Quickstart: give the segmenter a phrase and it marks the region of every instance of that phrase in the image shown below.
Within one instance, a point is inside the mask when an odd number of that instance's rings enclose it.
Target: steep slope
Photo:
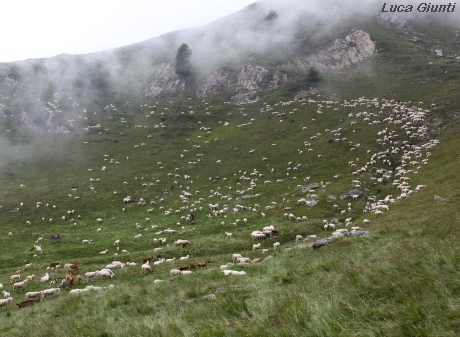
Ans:
[[[116,269],[114,279],[91,278],[88,284],[106,288],[70,297],[68,288],[83,289],[87,284],[75,284],[21,312],[12,307],[22,299],[23,293],[14,294],[15,300],[5,308],[4,333],[11,335],[55,335],[63,333],[44,323],[56,320],[69,335],[230,335],[319,335],[323,336],[414,335],[452,335],[458,333],[458,222],[458,96],[460,67],[455,57],[455,27],[433,19],[426,28],[409,16],[402,29],[382,17],[351,17],[321,34],[301,35],[286,53],[264,54],[255,45],[254,52],[237,63],[201,70],[195,78],[183,79],[184,89],[165,97],[149,97],[141,94],[151,75],[126,77],[127,82],[112,81],[119,70],[101,62],[98,55],[90,55],[95,63],[84,58],[43,60],[43,64],[64,62],[52,76],[71,71],[70,64],[82,63],[87,72],[55,86],[47,66],[30,78],[23,69],[6,66],[2,84],[1,179],[0,283],[11,293],[10,276],[21,270],[26,262],[33,265],[20,275],[42,276],[51,262],[61,262],[61,269],[47,270],[52,278],[69,285],[69,270],[62,265],[79,261],[79,274],[101,269],[118,257],[123,263],[136,262],[137,266]],[[311,246],[315,240],[332,236],[330,228],[349,230],[356,225],[371,233],[369,237],[339,238],[315,251]],[[351,64],[341,69],[322,68],[319,82],[308,81],[308,62],[316,57],[319,63],[334,64],[340,49]],[[352,31],[376,44],[373,55],[354,63],[360,44],[349,37]],[[264,262],[227,266],[247,274],[224,276],[219,266],[230,262],[233,253]],[[268,254],[252,248],[251,232],[271,226],[278,232],[259,242]],[[141,273],[142,259],[160,254],[162,258],[175,260],[152,266],[152,274]],[[211,260],[206,268],[192,269],[192,275],[169,276],[172,268],[187,267]],[[130,70],[150,62],[123,49]],[[55,286],[34,280],[26,284],[26,291],[38,291]],[[444,56],[433,50],[433,39],[446,33],[452,40],[438,39]],[[43,97],[40,87],[31,92],[29,84],[39,79],[48,85]],[[276,10],[280,18],[289,10],[289,4]],[[323,50],[330,50],[331,59],[317,58]],[[184,247],[173,244],[179,238],[192,242]],[[50,241],[52,234],[60,234],[61,242]],[[153,91],[164,85],[159,76]],[[166,57],[155,64],[171,63]],[[162,50],[172,55],[176,47]],[[168,76],[176,75],[168,65]],[[307,239],[296,242],[297,234]],[[337,46],[337,55],[329,47]]]

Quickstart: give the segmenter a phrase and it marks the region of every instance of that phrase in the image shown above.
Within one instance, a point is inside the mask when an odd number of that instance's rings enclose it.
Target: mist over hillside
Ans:
[[[0,300],[3,335],[54,336],[65,334],[82,336],[452,336],[460,333],[460,230],[460,200],[458,175],[460,103],[460,11],[421,13],[416,2],[264,0],[201,27],[168,33],[136,44],[85,55],[67,55],[0,64],[0,288],[15,298]],[[178,50],[186,51],[190,47],[190,69],[175,67]]]

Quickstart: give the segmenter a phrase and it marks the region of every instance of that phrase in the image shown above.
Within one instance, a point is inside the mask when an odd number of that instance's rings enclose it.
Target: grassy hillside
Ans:
[[[225,104],[226,96],[216,96],[203,100],[185,95],[176,99],[149,100],[136,97],[86,105],[74,97],[52,93],[56,106],[72,106],[61,114],[77,116],[69,134],[34,134],[17,127],[15,116],[3,117],[11,123],[10,131],[2,131],[1,187],[0,282],[15,300],[0,311],[3,336],[52,336],[66,334],[80,336],[326,336],[453,336],[459,333],[459,243],[458,120],[458,61],[440,58],[413,44],[402,33],[383,24],[362,23],[376,41],[379,54],[357,66],[340,72],[322,73],[313,101],[292,99],[305,85],[303,73],[291,76],[292,82],[266,95],[258,102],[244,107]],[[79,261],[79,275],[103,268],[116,258],[138,265],[115,270],[114,279],[90,278],[88,285],[114,288],[71,296],[68,287],[27,309],[15,309],[27,291],[40,291],[54,286],[40,280],[50,262],[61,262],[61,268],[48,272],[60,282],[67,274],[64,264]],[[324,231],[324,220],[343,229],[347,218],[372,234],[368,237],[340,238],[318,250],[310,247],[316,239],[296,243],[295,235],[329,237],[332,231]],[[252,251],[251,232],[273,224],[280,237],[261,241],[261,246],[269,252]],[[224,275],[219,267],[231,261],[235,252],[252,259],[263,257],[263,262],[235,265],[228,268],[246,272],[246,276]],[[10,278],[28,262],[33,266],[20,276],[36,274],[23,291],[13,294]],[[413,192],[419,184],[427,186],[403,199],[394,182],[400,167],[405,167],[408,185]],[[153,266],[150,274],[141,273],[142,259],[159,253],[175,262]],[[315,183],[318,203],[312,207],[298,204],[300,198],[310,198],[299,187]],[[209,260],[207,268],[194,269],[192,274],[170,277],[169,270]],[[394,200],[380,216],[368,210],[372,199],[381,200],[388,196]],[[362,194],[357,200],[340,198],[357,187],[353,180],[359,180]],[[410,114],[420,108],[425,115],[423,121],[414,121]],[[176,239],[188,239],[192,245],[182,248],[173,244]],[[393,171],[388,181],[379,182],[381,170]],[[307,221],[289,220],[285,214],[308,217]],[[222,214],[214,215],[208,204],[218,204]],[[154,238],[166,238],[166,245],[154,244]],[[51,242],[52,234],[61,234],[61,242]],[[86,288],[86,282],[72,286],[72,290]],[[177,234],[159,233],[171,227]],[[12,108],[7,98],[2,99],[6,108]],[[118,238],[121,242],[119,251],[113,244]],[[194,224],[184,219],[193,213]],[[184,203],[184,192],[193,194]],[[122,203],[130,195],[134,203]],[[232,239],[226,239],[225,232],[233,233]],[[281,243],[278,250],[272,249],[275,242]],[[29,249],[40,244],[42,251]],[[365,166],[361,174],[352,173]],[[187,262],[178,260],[189,254]],[[143,197],[146,205],[137,205]]]

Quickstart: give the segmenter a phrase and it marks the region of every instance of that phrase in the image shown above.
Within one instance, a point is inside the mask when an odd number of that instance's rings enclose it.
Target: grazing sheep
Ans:
[[[246,272],[245,271],[241,271],[227,270],[222,270],[222,272],[226,275],[246,275]]]
[[[280,243],[278,242],[277,242],[273,244],[274,250],[276,250],[279,246],[280,248]]]
[[[18,290],[23,289],[25,285],[26,285],[28,281],[27,280],[23,280],[25,281],[14,283],[13,286],[13,292],[17,292],[15,291]]]
[[[261,243],[257,243],[259,244],[253,244],[252,249],[253,252],[256,250],[261,248]]]
[[[296,235],[295,240],[297,242],[304,240],[302,239],[304,238],[300,235]]]
[[[233,234],[231,233],[225,232],[226,237],[229,239],[231,238]]]
[[[240,254],[233,254],[232,257],[233,262],[234,260],[234,264],[235,262],[238,258],[242,258],[242,255]]]
[[[43,298],[50,295],[54,295],[55,293],[60,292],[61,289],[59,288],[48,288],[50,289],[46,289],[42,291],[41,290],[42,296]]]
[[[146,273],[151,272],[151,267],[148,263],[148,262],[144,264],[141,267],[142,273]]]
[[[225,269],[233,265],[233,263],[231,262],[227,262],[229,263],[220,266],[220,269]]]
[[[40,282],[45,282],[49,281],[50,278],[48,273],[46,272],[44,276],[40,278]]]
[[[181,257],[180,256],[180,261],[188,260],[189,259],[189,255]]]
[[[25,295],[25,300],[28,300],[34,298],[40,298],[42,294],[41,291],[37,291],[35,292],[27,292]]]
[[[5,299],[10,298],[11,297],[9,292],[3,291],[2,292],[2,293]]]
[[[10,278],[10,282],[13,283],[15,281],[20,280],[20,278],[21,278],[19,274],[14,274],[16,275],[12,275]]]
[[[11,297],[10,297],[6,299],[1,299],[0,302],[0,308],[3,308],[4,305],[5,307],[8,303],[13,301],[14,299]]]
[[[170,276],[175,276],[182,275],[182,271],[178,269],[172,269],[170,272]]]

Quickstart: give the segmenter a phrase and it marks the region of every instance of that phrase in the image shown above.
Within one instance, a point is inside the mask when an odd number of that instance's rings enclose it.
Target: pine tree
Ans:
[[[181,75],[188,75],[191,73],[192,67],[190,60],[192,53],[191,49],[189,48],[187,44],[183,44],[178,48],[176,56],[176,65],[175,63],[177,73]]]

